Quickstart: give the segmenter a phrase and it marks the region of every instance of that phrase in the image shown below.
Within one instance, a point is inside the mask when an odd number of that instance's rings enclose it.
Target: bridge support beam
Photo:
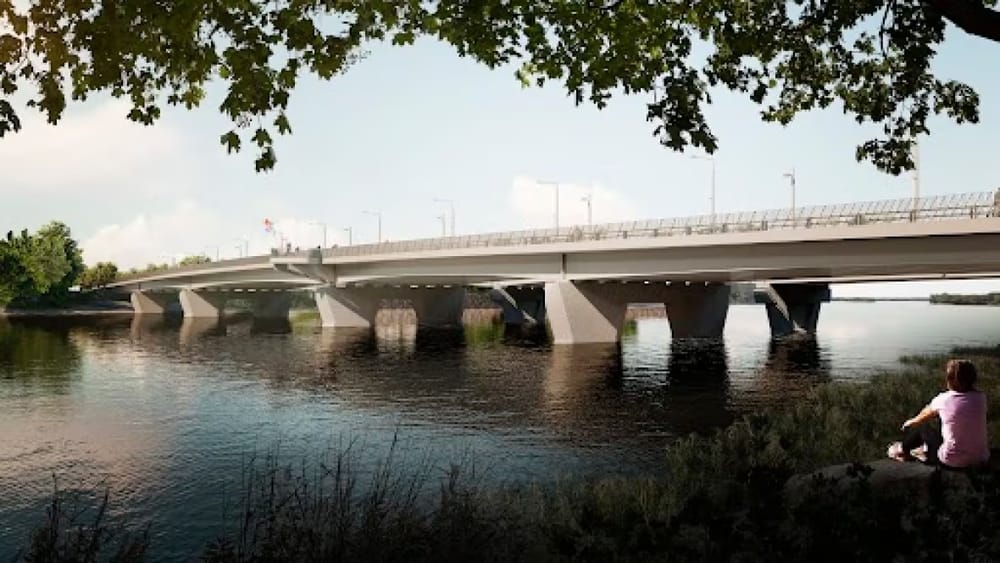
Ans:
[[[330,286],[316,290],[315,295],[316,304],[321,317],[322,326],[326,328],[370,328],[374,326],[375,318],[381,302],[381,297],[373,291],[366,288],[338,288]]]
[[[667,295],[664,303],[673,338],[722,338],[728,313],[730,288],[727,284],[700,284],[672,284],[667,287]]]
[[[831,295],[829,285],[824,283],[790,283],[786,284],[770,284],[755,292],[755,301],[765,304],[773,339],[796,334],[805,334],[812,335],[816,333],[821,303],[830,301]]]
[[[254,318],[267,319],[288,319],[291,303],[291,294],[286,292],[263,292],[257,291],[250,300],[252,304],[252,310]]]
[[[546,283],[545,288],[545,305],[554,344],[614,343],[618,341],[620,330],[623,324],[628,301],[621,299],[615,287],[620,284],[577,283],[566,281]]]
[[[179,296],[184,318],[221,318],[227,298],[226,293],[214,292],[198,291],[187,289],[180,290]]]
[[[131,291],[130,300],[136,315],[155,314],[164,314],[170,303],[177,300],[177,295],[172,293],[155,293],[139,291]]]
[[[436,328],[461,326],[465,297],[465,289],[461,287],[420,287],[416,288],[398,287],[361,287],[339,288],[329,286],[316,291],[316,301],[324,327],[361,328],[369,328],[375,325],[375,317],[384,299],[398,299],[408,301],[416,313],[418,326]]]
[[[464,287],[453,288],[426,288],[412,289],[407,293],[401,293],[400,295],[408,298],[415,312],[418,326],[432,328],[461,327],[465,303],[466,291]]]
[[[501,307],[503,320],[506,325],[541,324],[545,322],[546,315],[545,298],[545,290],[541,287],[510,287],[492,289],[489,294],[492,301]]]
[[[692,284],[640,283],[552,282],[545,285],[545,303],[554,344],[612,343],[618,341],[628,305],[632,303],[661,303],[665,305],[674,338],[717,338],[722,336],[729,306],[729,286],[722,284]]]

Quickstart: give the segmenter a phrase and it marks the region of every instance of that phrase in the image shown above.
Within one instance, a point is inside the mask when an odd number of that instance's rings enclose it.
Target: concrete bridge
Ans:
[[[420,324],[432,327],[459,324],[466,288],[488,289],[509,323],[548,321],[555,343],[616,342],[629,303],[664,303],[674,337],[721,337],[728,310],[730,281],[759,282],[758,301],[766,305],[773,335],[815,332],[821,303],[830,300],[829,282],[932,279],[995,276],[1000,270],[1000,219],[993,192],[979,193],[732,214],[475,235],[329,248],[227,261],[170,270],[123,280],[114,285],[132,291],[136,313],[162,312],[163,300],[177,296],[187,317],[217,317],[225,300],[237,295],[252,300],[259,314],[287,315],[288,291],[312,290],[325,327],[369,327],[384,299],[405,299],[412,304]]]

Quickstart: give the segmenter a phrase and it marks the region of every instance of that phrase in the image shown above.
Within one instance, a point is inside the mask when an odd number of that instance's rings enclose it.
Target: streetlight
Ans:
[[[794,226],[796,219],[796,181],[795,170],[793,167],[791,171],[783,174],[784,177],[789,178],[790,182],[791,190],[791,217],[793,225]]]
[[[447,215],[443,213],[435,217],[441,221],[442,237],[447,236]]]
[[[454,200],[450,199],[440,198],[434,198],[433,201],[439,203],[446,203],[449,205],[450,221],[451,236],[455,236],[456,232],[455,225],[455,211]]]
[[[376,216],[377,222],[378,242],[381,243],[382,241],[382,216],[381,212],[371,211],[366,210],[361,212],[368,215]]]
[[[920,190],[919,157],[919,141],[915,139],[913,146],[913,160],[914,166],[912,174],[913,190],[913,220],[916,220],[919,208]]]
[[[323,244],[322,248],[327,248],[327,224],[323,222],[319,221],[311,221],[305,224],[322,227],[323,231]]]
[[[715,224],[716,210],[716,166],[714,157],[707,155],[691,155],[690,158],[700,160],[708,160],[711,164],[711,179],[710,206],[712,223]]]
[[[581,201],[585,202],[587,206],[587,222],[588,226],[592,226],[592,207],[593,193],[591,192],[581,198]]]
[[[354,245],[353,244],[353,230],[350,226],[343,229],[346,232],[348,236],[348,246]]]
[[[550,185],[554,187],[555,199],[554,218],[555,228],[558,232],[559,228],[559,191],[560,185],[558,182],[552,181],[537,180],[535,184],[544,185]]]
[[[220,247],[218,246],[207,246],[202,249],[204,250],[210,250],[214,248],[215,250],[216,258],[216,262],[220,261]],[[207,257],[205,258],[209,257],[209,253],[207,253],[203,252],[203,254]]]

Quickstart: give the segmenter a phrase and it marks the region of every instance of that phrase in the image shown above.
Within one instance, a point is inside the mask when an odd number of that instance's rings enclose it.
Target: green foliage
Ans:
[[[96,289],[101,288],[115,281],[118,277],[118,268],[114,263],[108,262],[99,262],[91,267],[86,269],[80,276],[79,283],[82,289]]]
[[[1000,305],[1000,293],[992,292],[985,294],[950,294],[946,293],[940,294],[934,294],[930,296],[930,303],[935,304],[975,305]]]
[[[258,172],[275,166],[274,137],[292,131],[286,112],[292,90],[304,73],[330,80],[355,62],[367,41],[380,40],[407,46],[423,35],[436,38],[489,67],[518,64],[516,77],[524,86],[558,80],[578,104],[588,101],[603,108],[615,94],[640,94],[650,97],[646,116],[663,145],[679,151],[691,146],[713,153],[719,144],[703,113],[714,87],[737,91],[763,107],[762,119],[787,125],[800,112],[836,105],[856,121],[880,123],[884,135],[859,145],[856,156],[894,174],[913,166],[909,151],[915,137],[927,132],[927,116],[941,113],[959,123],[978,121],[979,97],[968,85],[935,75],[930,64],[945,35],[946,19],[971,33],[1000,41],[1000,33],[981,23],[1000,19],[999,15],[977,0],[864,0],[794,3],[772,0],[749,2],[681,2],[526,0],[435,0],[370,0],[362,2],[296,0],[223,2],[131,0],[123,3],[88,0],[35,0],[28,9],[0,0],[0,136],[20,129],[20,119],[11,99],[26,84],[34,91],[28,105],[42,111],[50,123],[58,123],[69,99],[82,100],[99,91],[131,101],[128,119],[148,125],[158,120],[163,103],[193,108],[203,103],[208,82],[220,80],[226,91],[219,109],[233,124],[219,139],[229,153],[254,145]],[[695,47],[701,41],[711,48],[703,58]]]
[[[81,252],[68,227],[60,222],[51,222],[32,236],[26,230],[16,237],[9,231],[5,240],[0,241],[0,264],[4,273],[0,283],[0,306],[13,305],[47,305],[64,303],[69,293],[69,288],[74,285],[84,269]]]
[[[184,266],[206,264],[211,263],[211,259],[209,257],[202,255],[192,255],[185,257],[178,262],[178,266]]]

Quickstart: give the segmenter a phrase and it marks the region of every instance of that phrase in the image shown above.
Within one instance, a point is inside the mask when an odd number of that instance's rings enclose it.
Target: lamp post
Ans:
[[[450,199],[442,198],[434,198],[433,201],[439,203],[445,203],[449,205],[450,223],[451,236],[456,236],[456,230],[455,225],[456,221],[454,200]]]
[[[691,159],[706,160],[711,163],[711,174],[710,197],[710,208],[711,220],[713,224],[715,223],[716,213],[716,166],[714,157],[707,155],[691,155]]]
[[[796,178],[794,166],[791,171],[783,174],[784,177],[789,178],[790,182],[791,192],[791,217],[793,225],[794,226],[796,219]]]
[[[913,191],[913,221],[917,220],[917,216],[919,208],[920,192],[919,153],[919,141],[915,139],[913,146],[913,155],[912,155],[914,166],[912,175]]]
[[[587,206],[587,222],[588,226],[592,226],[592,209],[593,193],[591,192],[581,198],[581,201],[585,202]]]
[[[327,225],[325,222],[317,221],[311,221],[305,224],[322,227],[323,237],[323,243],[322,248],[327,248]]]
[[[366,210],[361,213],[374,216],[377,218],[377,224],[378,242],[381,243],[382,241],[382,212],[370,211]]]
[[[348,246],[354,245],[353,244],[353,230],[350,226],[343,229],[346,232],[348,236]]]
[[[551,181],[536,181],[536,184],[543,185],[550,185],[554,187],[554,220],[555,228],[558,232],[559,226],[559,191],[560,186],[559,182]]]
[[[441,223],[441,229],[442,237],[447,236],[447,215],[443,213],[436,217]]]

